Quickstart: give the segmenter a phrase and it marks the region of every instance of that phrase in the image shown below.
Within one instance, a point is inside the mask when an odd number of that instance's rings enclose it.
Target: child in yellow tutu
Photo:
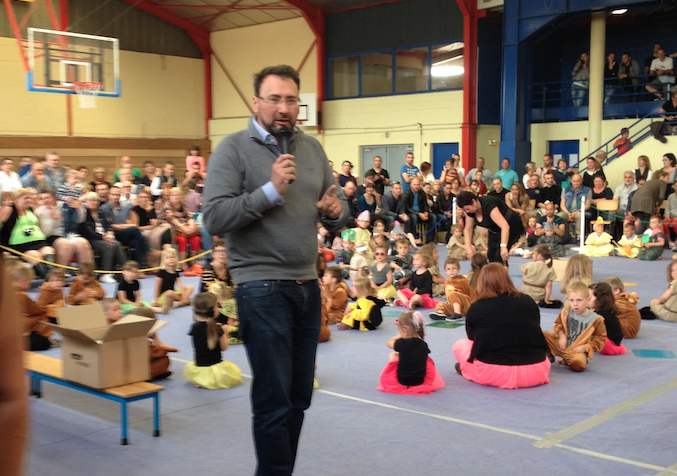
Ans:
[[[635,233],[634,224],[628,223],[623,226],[623,235],[617,244],[615,255],[618,256],[630,258],[636,258],[639,253],[643,248],[642,238]]]
[[[609,234],[604,231],[604,222],[602,217],[598,217],[593,226],[593,232],[586,238],[585,245],[582,250],[581,253],[588,256],[599,257],[609,256],[614,250],[613,244],[611,243],[613,238]]]
[[[229,388],[241,384],[242,380],[240,369],[232,363],[222,360],[220,353],[228,348],[228,326],[217,324],[215,318],[218,314],[216,295],[209,293],[200,293],[193,299],[194,322],[189,333],[192,337],[195,358],[195,362],[187,365],[184,370],[184,378],[199,388],[216,389]]]
[[[382,317],[381,308],[385,306],[385,301],[375,296],[375,290],[371,288],[371,283],[369,279],[365,277],[357,277],[353,284],[354,292],[357,297],[357,302],[349,304],[342,321],[337,324],[337,328],[340,330],[358,329],[362,331],[367,331],[376,329],[382,322]]]
[[[370,271],[370,276],[373,287],[378,297],[384,301],[388,301],[396,297],[396,290],[393,285],[393,271],[387,261],[387,245],[378,245],[374,252],[374,257],[375,261]]]

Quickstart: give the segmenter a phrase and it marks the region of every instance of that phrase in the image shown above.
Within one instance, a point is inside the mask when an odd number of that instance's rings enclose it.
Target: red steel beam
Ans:
[[[18,28],[21,32],[39,4],[41,0],[36,0],[31,6],[19,25]]]
[[[15,15],[14,16],[13,8],[9,0],[3,0],[8,17],[9,22],[17,42],[21,58],[25,71],[28,72],[29,68],[28,61],[25,54],[22,44],[21,31],[19,30]]]
[[[275,6],[259,5],[261,6],[244,6],[240,7],[236,6],[219,6],[197,5],[189,6],[191,5],[161,5],[158,7],[168,10],[207,10],[232,11],[255,10],[289,10],[296,9],[295,7]],[[402,1],[404,0],[397,0]]]
[[[459,7],[464,16],[464,72],[463,91],[463,112],[461,154],[463,166],[468,170],[475,167],[477,150],[477,63],[478,10],[477,12],[477,0],[456,0]]]

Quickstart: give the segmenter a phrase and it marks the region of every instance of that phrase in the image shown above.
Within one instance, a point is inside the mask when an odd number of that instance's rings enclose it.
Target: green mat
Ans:
[[[632,351],[635,356],[645,358],[654,358],[673,359],[677,358],[674,352],[671,351],[659,350],[633,349]]]
[[[428,324],[427,325],[427,326],[440,328],[446,328],[451,329],[466,325],[463,323],[455,323],[443,321],[437,321],[439,322],[435,322]]]
[[[403,311],[402,312],[396,311],[382,311],[382,316],[385,317],[399,317],[399,316]]]

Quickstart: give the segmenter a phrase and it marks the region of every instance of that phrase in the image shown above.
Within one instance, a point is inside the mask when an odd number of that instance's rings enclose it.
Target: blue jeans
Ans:
[[[310,405],[313,388],[316,349],[318,344],[321,318],[321,298],[317,279],[304,282],[274,280],[270,281],[253,281],[239,285],[235,293],[240,323],[240,336],[244,342],[253,376],[251,395],[253,418],[253,432],[258,462],[256,476],[290,476],[293,470],[304,413]]]
[[[572,85],[571,95],[574,106],[579,107],[585,106],[587,102],[587,98],[588,88],[581,87],[576,85]]]

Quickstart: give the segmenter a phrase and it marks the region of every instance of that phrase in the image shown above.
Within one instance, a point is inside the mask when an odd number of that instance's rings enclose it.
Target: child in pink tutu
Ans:
[[[388,340],[387,346],[395,351],[390,354],[389,361],[380,376],[380,383],[377,389],[388,393],[407,394],[429,394],[440,388],[444,388],[445,384],[435,367],[433,360],[428,355],[430,351],[424,339],[424,316],[419,312],[403,312],[395,322],[398,327],[399,334]]]
[[[604,355],[615,355],[624,354],[628,351],[621,343],[624,336],[620,323],[617,317],[618,312],[612,288],[609,284],[605,282],[589,285],[589,299],[588,304],[596,313],[604,318],[607,334],[604,348],[599,352]]]
[[[422,307],[426,309],[434,309],[439,302],[432,298],[433,284],[433,278],[428,268],[432,266],[432,257],[425,253],[419,251],[413,254],[413,267],[417,269],[411,276],[409,283],[409,289],[404,288],[397,291],[397,297],[399,298],[394,304],[403,306],[410,310],[418,307]]]

